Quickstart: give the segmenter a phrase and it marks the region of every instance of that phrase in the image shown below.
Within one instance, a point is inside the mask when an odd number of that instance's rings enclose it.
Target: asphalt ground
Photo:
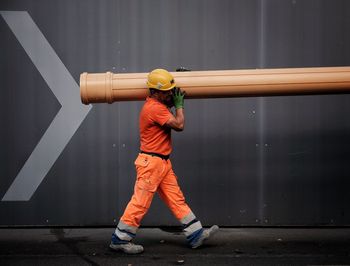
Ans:
[[[144,253],[137,255],[129,255],[109,249],[109,243],[113,228],[48,228],[44,229],[0,229],[0,265],[124,265],[128,266],[135,265],[350,265],[350,228],[220,228],[219,232],[202,247],[194,250],[186,247],[185,238],[179,228],[141,228],[138,232],[135,243],[143,245],[145,249]]]

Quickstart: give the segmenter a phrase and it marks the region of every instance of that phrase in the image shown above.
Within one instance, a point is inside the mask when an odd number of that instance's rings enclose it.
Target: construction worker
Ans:
[[[124,212],[112,237],[110,248],[123,251],[130,254],[135,254],[143,252],[143,246],[132,243],[142,219],[147,212],[151,204],[155,192],[158,192],[159,195],[182,225],[188,243],[192,248],[196,248],[202,245],[204,241],[217,232],[219,228],[215,225],[208,229],[203,229],[201,224],[185,201],[184,196],[179,186],[169,158],[172,150],[171,135],[171,129],[178,131],[183,131],[185,119],[184,112],[184,99],[185,93],[177,88],[173,76],[167,71],[163,69],[156,69],[149,73],[147,84],[150,91],[150,95],[146,100],[140,114],[139,122],[140,136],[140,152],[135,162],[137,176],[133,195]],[[170,112],[170,108],[175,107],[175,116]]]

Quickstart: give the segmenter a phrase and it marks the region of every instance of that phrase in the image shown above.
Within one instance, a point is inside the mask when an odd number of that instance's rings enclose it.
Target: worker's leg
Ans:
[[[151,204],[155,192],[162,178],[161,175],[163,172],[162,170],[164,167],[161,159],[144,154],[140,154],[136,160],[135,163],[137,174],[137,179],[134,188],[134,193],[124,212],[123,216],[121,217],[112,239],[116,243],[124,243],[132,240],[135,236],[137,230],[140,225],[142,219],[147,212]]]
[[[157,191],[162,199],[167,205],[170,209],[176,218],[180,221],[184,228],[184,232],[188,242],[191,246],[195,245],[200,238],[203,232],[203,229],[200,221],[196,219],[195,215],[193,213],[190,208],[185,201],[184,196],[178,184],[176,176],[172,169],[170,160],[168,160],[168,173],[163,179],[159,186]]]
[[[170,169],[167,175],[163,179],[159,186],[157,191],[162,199],[166,204],[178,220],[182,221],[183,218],[192,213],[190,208],[187,204],[184,196],[177,182],[177,178],[172,169]]]

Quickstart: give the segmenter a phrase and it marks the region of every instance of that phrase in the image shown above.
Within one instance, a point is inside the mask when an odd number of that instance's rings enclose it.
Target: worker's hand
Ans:
[[[177,87],[175,87],[172,95],[173,97],[173,99],[174,105],[176,109],[183,108],[184,106],[184,101],[185,91],[181,91],[181,89]]]

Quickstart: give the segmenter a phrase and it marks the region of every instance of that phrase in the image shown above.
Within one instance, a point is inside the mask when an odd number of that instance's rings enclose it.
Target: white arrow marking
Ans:
[[[62,106],[43,136],[22,168],[10,187],[2,199],[2,201],[28,201],[32,196],[70,140],[93,106],[85,106],[81,104],[78,85],[48,42],[37,26],[26,11],[0,11],[0,13],[40,73],[47,84]]]

